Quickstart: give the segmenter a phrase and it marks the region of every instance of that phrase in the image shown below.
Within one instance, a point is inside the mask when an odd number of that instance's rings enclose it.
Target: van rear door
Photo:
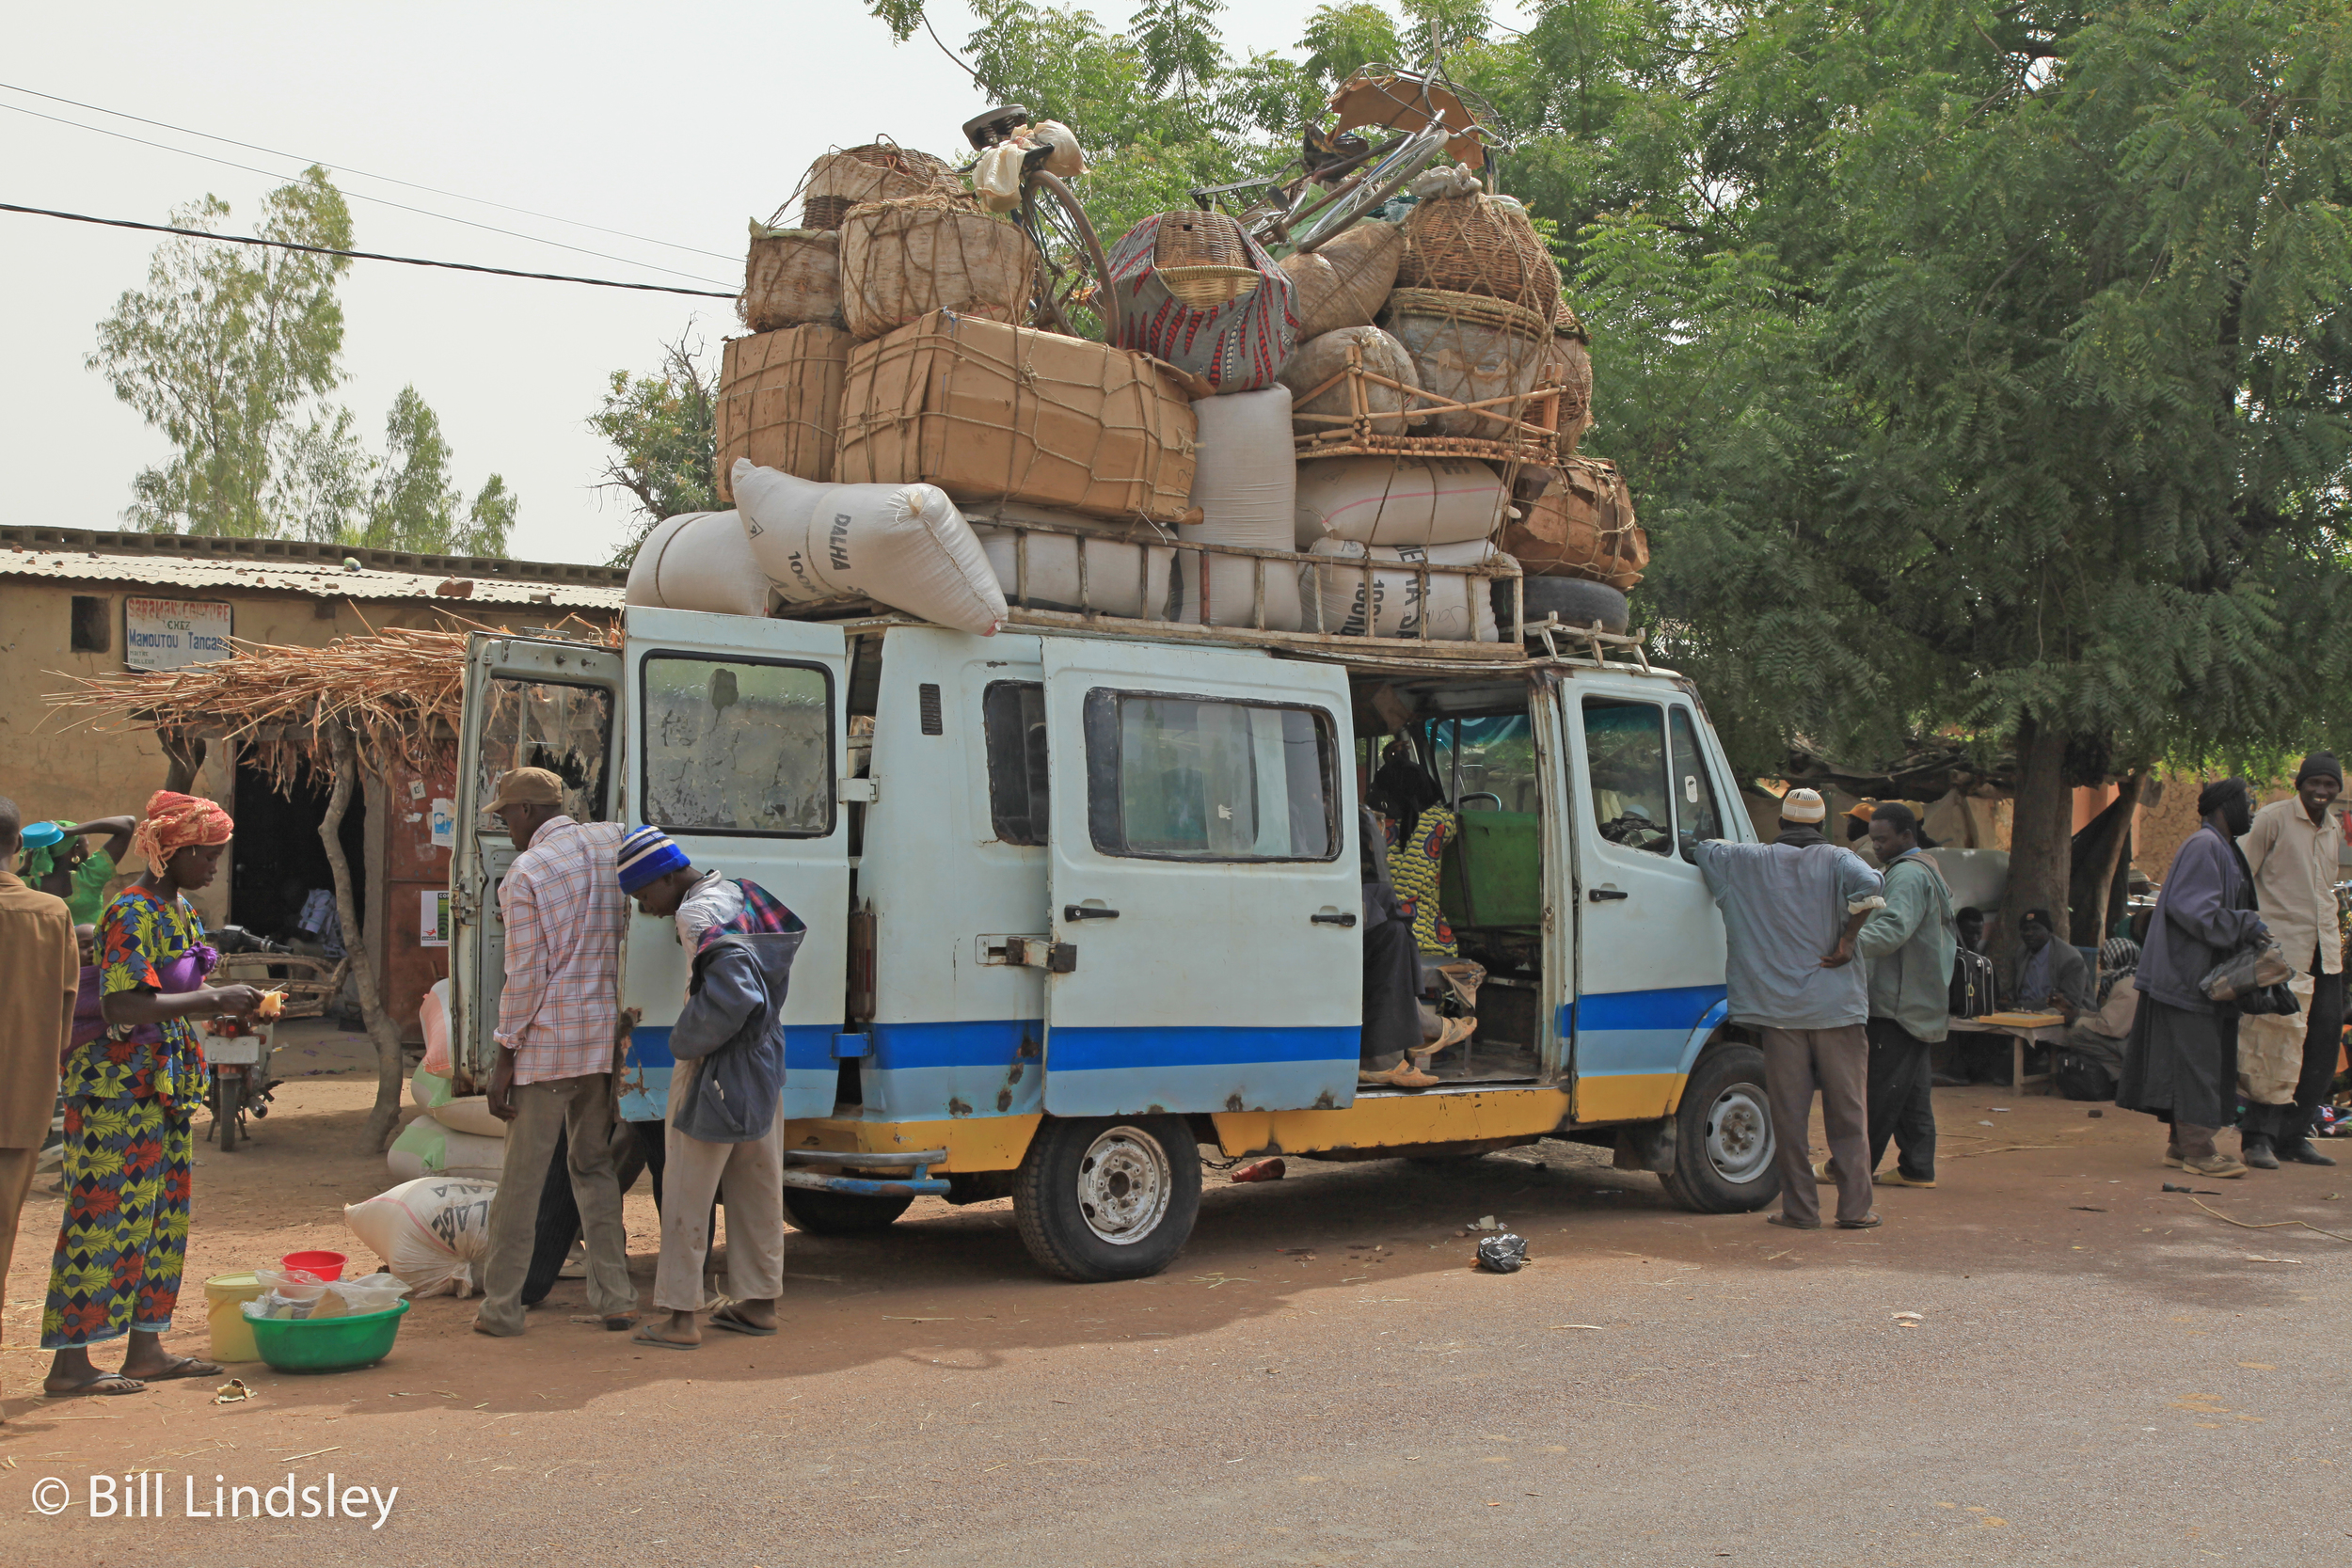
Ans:
[[[1051,921],[1044,1107],[1064,1117],[1348,1106],[1353,1101],[1359,1043],[1362,895],[1352,790],[1343,765],[1351,749],[1348,689],[1343,671],[1251,653],[1050,637],[1041,640],[1051,779],[1050,879]]]
[[[686,851],[695,868],[757,883],[790,908],[808,927],[787,993],[785,1116],[801,1119],[833,1114],[838,1073],[833,1047],[844,1019],[850,876],[848,815],[838,802],[846,663],[845,634],[827,625],[629,607],[625,617],[627,766],[630,820],[661,828]],[[661,1116],[673,1062],[668,1038],[685,997],[690,963],[672,920],[641,915],[632,908],[622,981],[622,1005],[644,1010],[630,1048],[622,1108],[626,1120]]]
[[[497,885],[517,854],[500,820],[484,811],[501,776],[516,768],[534,767],[554,770],[565,783],[565,811],[580,821],[615,820],[621,814],[620,767],[622,657],[608,648],[563,641],[476,633],[469,638],[457,777],[456,839],[452,864],[452,1038],[463,1092],[480,1092],[495,1060],[494,1034],[503,980],[503,931],[496,896]]]

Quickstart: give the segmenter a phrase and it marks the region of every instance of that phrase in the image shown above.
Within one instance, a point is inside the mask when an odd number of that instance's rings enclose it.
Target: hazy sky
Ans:
[[[294,154],[279,158],[0,89],[0,201],[152,222],[210,191],[232,204],[225,231],[249,232],[261,195],[317,159],[352,198],[357,247],[535,270],[731,290],[739,286],[746,218],[769,216],[824,149],[888,135],[950,156],[962,120],[985,106],[968,78],[925,37],[898,47],[859,0],[694,4],[283,4],[222,0],[197,7],[128,0],[106,8],[27,7],[13,10],[0,82]],[[344,279],[346,402],[374,448],[395,394],[411,382],[441,417],[467,494],[500,470],[522,502],[512,550],[525,559],[601,562],[621,534],[626,509],[594,488],[602,451],[584,425],[613,369],[651,370],[661,341],[689,326],[712,346],[739,330],[729,302],[478,277],[358,261]],[[119,293],[141,285],[155,236],[0,212],[0,461],[10,478],[10,521],[117,529],[134,474],[169,450],[82,361]],[[1245,0],[1223,18],[1229,48],[1288,48],[1311,0]],[[33,117],[27,109],[253,166],[261,174]],[[960,0],[933,0],[940,35],[960,48],[972,24]],[[681,250],[499,210],[505,203],[687,247]],[[367,195],[533,236],[518,238],[363,199]],[[359,176],[358,169],[480,199],[469,202]]]

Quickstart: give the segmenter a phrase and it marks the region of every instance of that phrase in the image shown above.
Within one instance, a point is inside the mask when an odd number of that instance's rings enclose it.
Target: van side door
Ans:
[[[845,741],[846,638],[834,626],[634,607],[626,611],[627,766],[634,820],[662,829],[698,869],[756,883],[792,910],[807,926],[786,1001],[787,1061],[784,1115],[796,1119],[832,1115],[839,1077],[833,1047],[845,1017],[850,873],[848,816],[837,800]],[[669,1037],[685,999],[691,962],[673,919],[645,916],[631,907],[621,989],[623,1006],[643,1009],[628,1058],[621,1114],[626,1120],[654,1119],[663,1113],[672,1068]]]
[[[496,1059],[494,1037],[503,982],[503,929],[497,900],[497,886],[518,854],[501,821],[484,810],[502,774],[521,767],[546,768],[565,781],[565,812],[579,821],[615,821],[625,815],[620,768],[623,658],[612,649],[563,641],[477,633],[469,637],[457,770],[456,839],[452,863],[452,1051],[465,1092],[480,1092]]]
[[[1572,1011],[1576,1118],[1583,1121],[1662,1116],[1674,1103],[1694,1035],[1722,1017],[1725,944],[1721,918],[1698,869],[1677,852],[1682,836],[1749,838],[1745,813],[1724,811],[1724,772],[1706,724],[1688,693],[1657,676],[1580,673],[1561,687],[1565,721],[1577,758],[1579,986]]]
[[[1351,747],[1348,689],[1342,670],[1249,653],[1046,636],[1041,641],[1050,776],[1049,893],[1053,946],[1046,997],[1045,1109],[1060,1117],[1347,1106],[1352,1103],[1360,1044],[1362,889],[1352,787],[1343,765]]]

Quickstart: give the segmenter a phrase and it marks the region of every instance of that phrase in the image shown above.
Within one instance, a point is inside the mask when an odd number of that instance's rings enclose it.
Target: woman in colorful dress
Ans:
[[[232,829],[230,816],[209,800],[161,790],[133,837],[149,869],[103,911],[97,938],[106,1034],[72,1050],[65,1065],[64,1174],[70,1186],[43,1316],[41,1347],[56,1352],[44,1389],[49,1396],[134,1393],[149,1381],[217,1375],[221,1369],[202,1359],[171,1355],[163,1346],[181,1288],[188,1227],[192,1120],[205,1094],[205,1069],[190,1019],[255,1013],[261,994],[250,986],[206,987],[202,982],[215,958],[200,921],[183,895],[212,882]],[[127,1335],[131,1341],[119,1372],[101,1372],[90,1362],[90,1347]]]

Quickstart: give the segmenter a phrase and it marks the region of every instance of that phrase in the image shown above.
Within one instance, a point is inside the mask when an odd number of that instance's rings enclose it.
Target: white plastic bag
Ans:
[[[1043,170],[1065,180],[1079,177],[1086,173],[1084,154],[1076,135],[1067,124],[1048,119],[1035,122],[1024,140],[1032,145],[1049,144],[1054,150],[1043,162]]]
[[[625,594],[627,604],[716,613],[766,616],[774,597],[752,553],[740,516],[731,511],[685,514],[661,520],[641,544],[631,565]]]
[[[1179,537],[1187,541],[1279,550],[1292,549],[1297,468],[1292,440],[1290,389],[1279,385],[1259,390],[1200,398],[1191,404],[1198,420],[1198,467],[1189,500],[1203,513],[1201,523],[1179,527]],[[1263,570],[1265,629],[1299,630],[1301,615],[1296,570],[1287,562],[1185,554],[1176,565],[1187,621],[1225,626],[1255,626],[1256,575]]]
[[[1024,149],[1016,142],[1005,142],[982,150],[971,173],[974,188],[984,207],[993,212],[1009,212],[1020,205],[1022,166]]]
[[[430,1177],[403,1184],[344,1210],[347,1227],[391,1269],[392,1275],[421,1296],[446,1292],[461,1296],[470,1293],[488,1245],[488,1218],[495,1182]]]
[[[1507,500],[1504,483],[1495,467],[1469,458],[1421,459],[1373,456],[1320,459],[1297,465],[1295,546],[1305,551],[1326,537],[1399,548],[1483,541],[1493,536],[1503,520]]]
[[[453,1076],[450,1042],[449,1006],[451,994],[451,981],[443,977],[429,989],[421,1005],[420,1021],[425,1038],[426,1046],[421,1070],[445,1080]]]
[[[1424,591],[1420,575],[1407,569],[1365,571],[1359,562],[1427,561],[1436,565],[1482,565],[1498,559],[1493,546],[1485,540],[1403,550],[1329,539],[1314,544],[1311,553],[1350,563],[1303,567],[1311,629],[1364,636],[1369,619],[1375,635],[1382,637],[1421,637]],[[1428,636],[1438,641],[1497,641],[1490,579],[1433,571],[1428,576],[1426,592]],[[1368,577],[1372,614],[1365,613]]]
[[[930,484],[818,484],[738,459],[731,480],[754,556],[766,578],[786,600],[801,603],[859,594],[946,627],[993,636],[1007,617],[1006,599],[977,538],[945,492]]]
[[[269,1289],[261,1296],[241,1305],[245,1316],[255,1319],[305,1319],[353,1316],[387,1310],[410,1291],[409,1285],[393,1275],[378,1273],[324,1283],[307,1271],[256,1268],[255,1276]]]

